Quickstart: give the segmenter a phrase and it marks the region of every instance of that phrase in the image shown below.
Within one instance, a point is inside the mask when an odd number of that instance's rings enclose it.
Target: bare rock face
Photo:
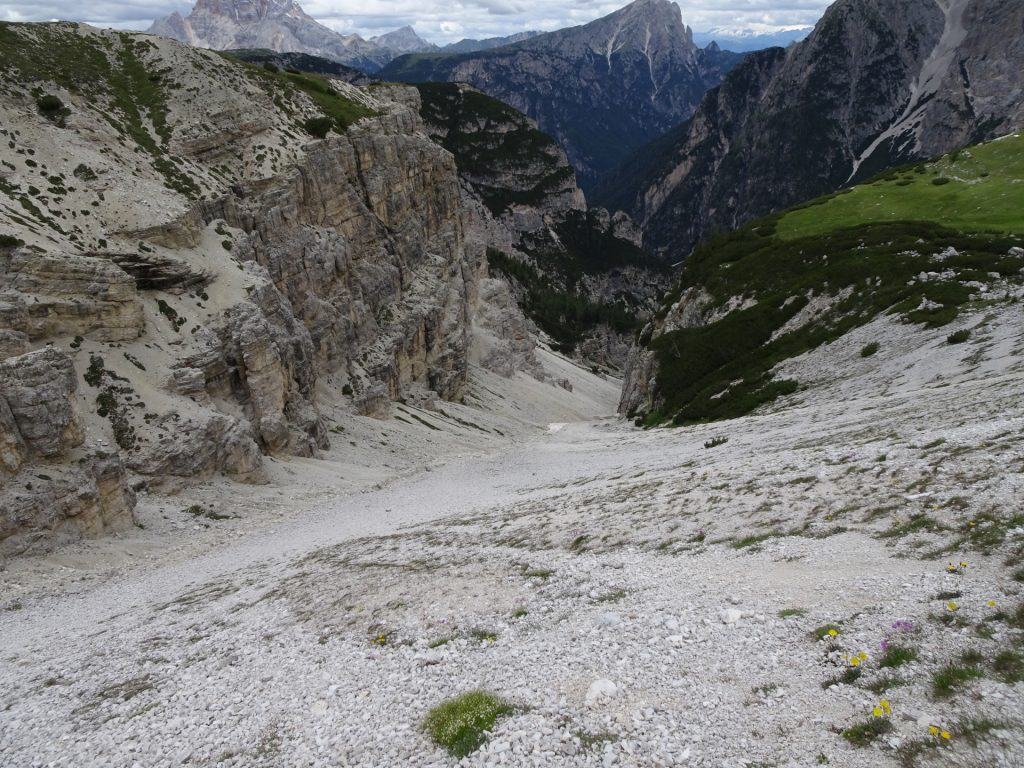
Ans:
[[[4,479],[18,471],[25,459],[27,450],[9,406],[4,398],[0,395],[0,479]]]
[[[356,382],[380,381],[392,398],[401,398],[405,387],[414,382],[425,383],[446,400],[459,397],[466,382],[466,330],[467,292],[462,264],[464,254],[458,181],[452,157],[417,132],[419,121],[412,109],[400,109],[350,129],[345,137],[333,137],[310,147],[306,160],[274,184],[238,185],[230,196],[204,206],[208,221],[220,219],[248,234],[236,247],[239,259],[255,261],[267,274],[281,301],[269,289],[260,291],[262,312],[284,331],[275,346],[298,392],[309,401],[316,375],[344,368]],[[274,353],[268,348],[252,355],[260,371],[274,366],[261,358]],[[284,403],[266,401],[259,409],[276,413],[293,401],[286,397]],[[267,435],[268,443],[280,443],[280,436]]]
[[[72,398],[77,388],[74,367],[69,357],[56,349],[48,348],[0,362],[0,396],[6,403],[12,420],[29,454],[47,458],[57,457],[82,443],[83,435],[80,420],[74,409]]]
[[[144,320],[134,280],[118,266],[106,260],[75,254],[52,255],[36,253],[28,249],[21,249],[7,257],[0,257],[0,324],[11,330],[26,334],[31,340],[63,335],[79,335],[101,341],[126,341],[136,339],[143,332]]]
[[[128,486],[124,468],[117,455],[86,460],[76,465],[45,465],[32,471],[23,471],[0,488],[0,557],[32,551],[48,550],[61,543],[126,529],[134,524],[135,495]]]
[[[20,552],[37,543],[48,547],[59,541],[96,535],[132,525],[135,501],[118,455],[82,459],[76,464],[61,463],[83,442],[82,428],[72,400],[76,390],[75,370],[69,356],[55,349],[47,348],[0,362],[0,480],[4,481],[0,489],[0,554]]]
[[[246,427],[238,420],[222,414],[210,414],[192,417],[182,417],[175,414],[168,414],[141,438],[142,446],[130,455],[127,461],[129,469],[153,479],[152,485],[158,486],[169,481],[188,479],[209,479],[219,473],[243,483],[260,483],[265,481],[262,466],[262,454]]]

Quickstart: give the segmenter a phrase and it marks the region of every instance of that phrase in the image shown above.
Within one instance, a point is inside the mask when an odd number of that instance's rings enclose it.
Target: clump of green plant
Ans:
[[[325,116],[315,118],[307,119],[303,125],[304,129],[311,135],[317,138],[324,139],[334,126],[334,120]]]
[[[84,163],[80,163],[73,171],[73,175],[83,181],[93,181],[97,179],[97,175],[93,169]]]
[[[992,669],[1001,680],[1010,685],[1017,683],[1024,679],[1024,655],[1017,651],[1008,649],[998,653],[992,662]]]
[[[969,650],[964,652],[958,661],[951,661],[933,674],[932,679],[932,696],[936,699],[945,699],[951,697],[955,691],[969,681],[983,676],[983,672],[979,665],[982,658],[978,652]]]
[[[779,611],[777,615],[781,618],[798,617],[806,616],[807,610],[802,608],[787,608]]]
[[[230,519],[232,516],[220,514],[212,510],[210,510],[198,504],[194,504],[182,511],[197,518],[203,518],[215,521]]]
[[[95,355],[91,355],[89,367],[83,375],[84,380],[92,387],[96,387],[100,386],[105,367],[102,357]]]
[[[427,713],[423,726],[433,742],[443,747],[453,756],[459,758],[465,757],[478,749],[484,742],[487,734],[493,727],[498,718],[511,712],[513,707],[499,697],[484,690],[474,690],[437,705]]]
[[[810,633],[813,638],[819,641],[830,640],[837,638],[840,634],[840,630],[838,625],[831,623],[820,626]]]
[[[862,347],[860,353],[861,357],[867,358],[873,355],[877,352],[879,348],[879,344],[876,342],[871,342]]]
[[[46,94],[37,99],[36,104],[39,111],[44,117],[60,127],[64,127],[65,123],[65,118],[70,115],[70,111],[59,97],[51,94]]]
[[[23,246],[25,241],[10,235],[0,234],[0,248],[13,248]]]
[[[947,343],[952,345],[966,342],[971,337],[971,331],[968,329],[962,329],[952,333],[947,336]]]
[[[722,445],[726,444],[728,441],[728,437],[724,436],[716,436],[709,440],[704,442],[703,445],[705,449],[710,449]]]
[[[879,668],[895,668],[911,662],[917,659],[918,655],[916,649],[911,647],[896,645],[887,645],[882,656],[878,662]]]
[[[163,299],[158,299],[157,303],[159,312],[167,318],[171,322],[173,329],[177,332],[187,322],[186,318],[179,316],[176,310],[172,307]]]
[[[852,745],[858,747],[866,747],[882,736],[892,732],[894,727],[888,718],[873,718],[864,722],[846,729],[842,732],[842,736]]]

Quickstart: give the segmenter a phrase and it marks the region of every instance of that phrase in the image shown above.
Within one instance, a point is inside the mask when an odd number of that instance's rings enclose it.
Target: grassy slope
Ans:
[[[1014,135],[1000,140],[962,150],[934,161],[888,172],[875,181],[852,188],[849,192],[824,199],[817,205],[803,207],[784,216],[778,226],[778,236],[788,239],[822,234],[838,228],[862,223],[907,220],[936,221],[952,228],[973,231],[1018,232],[1024,230],[1024,136]]]
[[[711,324],[669,332],[646,342],[659,356],[658,391],[663,405],[645,417],[649,425],[669,420],[679,424],[738,416],[799,386],[797,382],[772,380],[772,369],[775,364],[835,339],[884,312],[899,314],[909,322],[935,327],[950,323],[978,291],[967,283],[1020,278],[1024,257],[1008,255],[1011,246],[1024,244],[1024,188],[1017,182],[1024,159],[1024,141],[1012,138],[962,151],[915,169],[895,171],[843,194],[826,197],[790,212],[755,221],[733,233],[712,238],[696,248],[664,306],[663,314],[685,289],[701,285],[711,295],[713,308],[723,308],[735,296],[754,301],[749,307],[724,314]],[[810,297],[832,297],[830,309],[810,323],[771,337],[806,305]],[[931,178],[958,178],[936,186]]]

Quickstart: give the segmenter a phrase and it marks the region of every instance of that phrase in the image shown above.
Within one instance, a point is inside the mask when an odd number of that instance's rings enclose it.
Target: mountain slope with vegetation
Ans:
[[[988,144],[967,148],[934,161],[890,171],[875,180],[784,213],[756,220],[733,233],[714,237],[697,246],[654,323],[645,328],[627,374],[621,410],[652,424],[669,422],[680,424],[739,416],[780,396],[796,393],[802,382],[777,375],[780,365],[886,315],[925,329],[947,326],[962,314],[1001,301],[1018,302],[1024,272],[1024,139],[1016,135]]]
[[[826,194],[898,164],[934,157],[972,143],[990,140],[1023,126],[1024,6],[1015,0],[953,0],[942,5],[931,0],[839,0],[830,6],[809,37],[786,50],[776,48],[751,54],[706,96],[693,118],[630,158],[605,177],[590,196],[596,204],[628,211],[643,227],[647,244],[673,261],[683,259],[698,241],[716,231],[730,231],[753,218]]]

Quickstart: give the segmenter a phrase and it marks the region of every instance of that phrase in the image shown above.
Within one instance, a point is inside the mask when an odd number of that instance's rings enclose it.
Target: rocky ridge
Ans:
[[[329,428],[318,405],[327,400],[352,413],[386,414],[393,400],[461,399],[466,390],[480,280],[486,275],[486,244],[465,238],[463,194],[453,158],[423,133],[417,91],[402,87],[362,91],[345,83],[251,66],[165,39],[67,24],[4,26],[0,101],[11,120],[2,130],[0,196],[0,312],[4,358],[3,458],[9,477],[4,484],[4,540],[23,547],[74,518],[130,519],[132,488],[169,487],[221,474],[243,482],[264,482],[264,454],[312,456],[329,444]],[[75,416],[38,437],[19,414],[35,404],[19,394],[40,376],[54,378],[54,401],[70,402]],[[67,461],[79,461],[99,490],[53,506]],[[502,342],[518,314],[513,302],[490,319],[489,338]],[[524,337],[515,363],[494,362],[510,371],[531,365],[532,341]],[[307,133],[326,113],[332,130],[319,140]],[[97,524],[81,522],[82,532],[96,532]],[[33,535],[11,540],[15,528]],[[32,352],[51,343],[53,352]]]
[[[672,260],[682,259],[699,240],[715,230],[730,231],[749,219],[832,191],[894,165],[935,156],[967,144],[1004,135],[1024,123],[1020,84],[1024,52],[1019,31],[1024,20],[1020,4],[1009,0],[885,1],[842,0],[831,5],[808,38],[786,50],[774,49],[753,53],[706,96],[691,120],[649,146],[603,180],[594,197],[599,204],[630,211],[644,229],[646,243]]]
[[[156,20],[147,31],[199,47],[217,50],[238,49],[268,49],[281,53],[304,53],[314,55],[352,66],[367,72],[374,72],[399,54],[413,51],[430,50],[434,47],[418,38],[410,28],[406,27],[368,41],[356,34],[342,35],[321,24],[305,13],[296,0],[259,0],[252,2],[237,0],[199,0],[185,17],[176,11],[166,17]]]
[[[691,30],[683,23],[679,6],[666,0],[638,0],[618,11],[585,25],[544,34],[493,50],[463,54],[408,55],[394,60],[380,73],[383,78],[408,82],[437,81],[467,82],[535,119],[542,130],[556,138],[566,151],[582,187],[587,191],[600,175],[630,151],[688,118],[708,88],[716,85],[740,56],[715,49],[699,49],[693,43]]]

